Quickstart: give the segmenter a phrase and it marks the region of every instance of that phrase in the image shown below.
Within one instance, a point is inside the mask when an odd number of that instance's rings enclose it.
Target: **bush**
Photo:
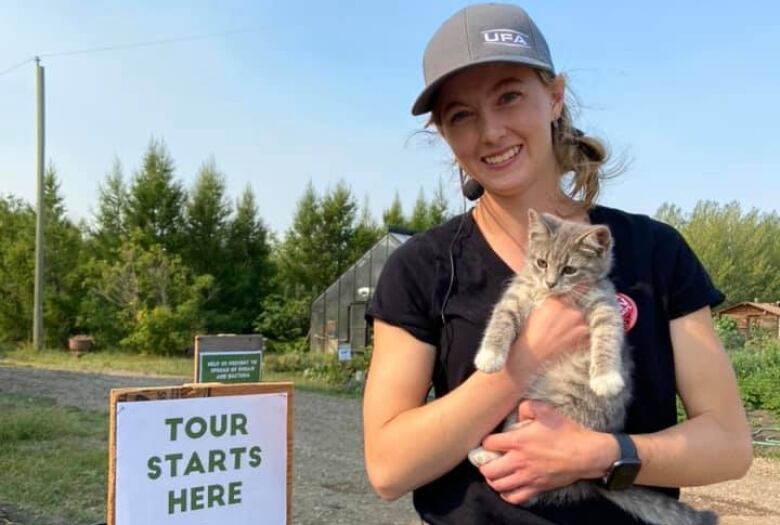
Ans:
[[[729,354],[736,374],[743,402],[747,408],[769,410],[780,418],[780,340],[767,334],[759,333],[750,337],[741,350],[730,350]]]
[[[370,349],[366,353],[354,355],[350,362],[340,363],[336,354],[304,352],[291,352],[276,354],[265,354],[264,359],[264,368],[270,372],[283,373],[294,373],[301,374],[306,378],[319,383],[332,386],[340,386],[349,389],[356,388],[363,382],[356,380],[356,373],[360,372],[363,378],[370,359]]]

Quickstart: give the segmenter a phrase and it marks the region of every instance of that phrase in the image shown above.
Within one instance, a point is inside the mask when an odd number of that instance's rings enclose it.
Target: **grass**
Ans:
[[[108,419],[107,414],[57,406],[48,398],[0,394],[0,501],[13,502],[15,508],[38,524],[59,523],[92,523],[104,521],[107,467],[107,439]]]
[[[191,382],[194,372],[194,362],[192,357],[170,357],[133,354],[115,351],[100,351],[85,353],[78,358],[64,350],[45,349],[41,351],[37,351],[29,345],[13,345],[0,343],[0,366],[25,367],[119,375],[137,375],[174,378],[183,382]],[[279,382],[286,381],[293,382],[296,389],[352,397],[358,397],[360,393],[314,379],[296,371],[279,372],[263,370],[262,382]]]

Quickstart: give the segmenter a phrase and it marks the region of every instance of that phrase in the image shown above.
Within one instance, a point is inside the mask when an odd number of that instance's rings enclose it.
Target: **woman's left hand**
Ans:
[[[509,431],[487,436],[482,444],[485,449],[505,454],[479,468],[490,487],[500,494],[505,501],[514,504],[524,503],[542,492],[568,485],[582,479],[599,478],[618,456],[618,445],[613,436],[588,429],[567,418],[550,405],[539,401],[523,401],[518,409],[518,424]]]

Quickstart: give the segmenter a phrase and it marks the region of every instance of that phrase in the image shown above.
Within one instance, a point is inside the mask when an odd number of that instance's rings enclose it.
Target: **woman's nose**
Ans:
[[[506,128],[501,119],[496,116],[486,112],[481,118],[481,132],[483,141],[487,143],[499,143],[506,133]]]

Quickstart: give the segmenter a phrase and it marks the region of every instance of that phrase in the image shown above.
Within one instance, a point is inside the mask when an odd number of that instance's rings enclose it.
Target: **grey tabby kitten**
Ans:
[[[631,360],[624,341],[624,327],[614,288],[607,277],[612,263],[612,237],[607,226],[576,223],[530,210],[527,254],[524,268],[511,282],[494,309],[475,359],[475,368],[488,373],[496,372],[504,366],[511,345],[523,328],[530,312],[548,296],[567,295],[575,300],[584,313],[590,332],[590,351],[574,351],[550,360],[528,383],[524,398],[550,403],[565,415],[586,427],[603,432],[622,432],[630,398]],[[591,481],[579,481],[569,486],[549,491],[537,496],[536,501],[551,504],[562,504],[600,495],[644,521],[661,525],[709,525],[718,523],[718,515],[709,511],[699,512],[673,498],[650,490],[634,487],[624,491],[608,491]],[[469,459],[477,467],[501,456],[479,447],[469,452]],[[516,424],[516,411],[504,422],[504,431]]]

